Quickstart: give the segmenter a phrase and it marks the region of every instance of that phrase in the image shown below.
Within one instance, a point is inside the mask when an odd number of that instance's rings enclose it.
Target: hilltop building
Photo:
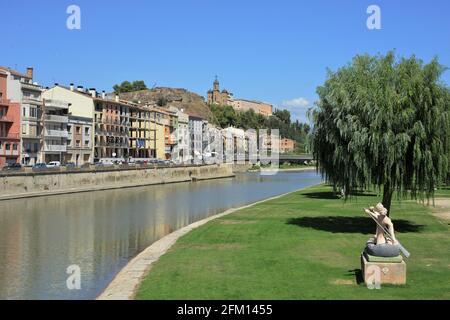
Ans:
[[[213,89],[208,91],[207,96],[208,105],[209,104],[215,104],[224,106],[227,105],[232,105],[233,98],[232,97],[232,93],[231,93],[224,89],[224,90],[220,91],[220,87],[219,82],[216,75],[215,81],[213,83]]]
[[[208,91],[207,98],[208,104],[215,104],[223,106],[232,106],[236,111],[241,112],[252,110],[256,113],[267,117],[273,115],[273,106],[268,103],[253,100],[243,99],[234,99],[233,94],[225,90],[220,91],[220,86],[217,77],[213,83],[213,89]]]

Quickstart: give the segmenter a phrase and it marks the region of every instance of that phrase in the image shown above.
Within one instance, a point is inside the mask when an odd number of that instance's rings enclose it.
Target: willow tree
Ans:
[[[449,89],[439,80],[445,69],[435,58],[428,65],[413,56],[408,59],[396,59],[392,51],[385,56],[356,56],[351,63],[335,72],[328,71],[326,82],[317,89],[319,100],[313,113],[314,131],[312,142],[313,153],[319,170],[324,176],[326,180],[344,192],[346,198],[355,191],[372,189],[375,185],[383,195],[382,203],[390,211],[393,194],[403,197],[409,194],[415,199],[430,199],[434,197],[434,190],[446,177],[448,170],[449,135],[450,131],[449,112]]]

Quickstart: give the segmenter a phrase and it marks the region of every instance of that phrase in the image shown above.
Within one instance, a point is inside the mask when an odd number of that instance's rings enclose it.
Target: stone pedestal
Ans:
[[[361,267],[364,281],[367,285],[368,282],[373,283],[374,276],[377,271],[380,275],[380,284],[385,284],[402,285],[406,284],[406,264],[404,261],[395,263],[379,262],[370,262],[365,258],[364,254],[361,254]]]

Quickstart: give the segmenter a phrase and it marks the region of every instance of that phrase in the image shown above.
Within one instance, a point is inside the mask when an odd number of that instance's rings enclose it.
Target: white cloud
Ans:
[[[310,102],[306,99],[302,97],[298,97],[300,98],[297,98],[289,100],[285,100],[282,102],[282,106],[288,108],[301,107],[305,108],[310,106]]]
[[[279,109],[285,109],[290,111],[292,120],[298,120],[302,122],[309,122],[307,115],[307,112],[310,107],[312,107],[312,103],[308,100],[306,98],[300,97],[298,98],[291,99],[289,100],[285,100],[280,104]]]

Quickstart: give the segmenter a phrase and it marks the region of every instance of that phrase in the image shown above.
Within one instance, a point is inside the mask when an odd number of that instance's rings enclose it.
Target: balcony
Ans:
[[[5,135],[4,133],[0,133],[0,139],[5,140],[20,140],[20,135],[15,133],[10,133]]]
[[[45,99],[45,106],[46,108],[61,109],[67,109],[69,108],[69,104],[66,102],[58,100],[49,99]]]
[[[65,138],[67,139],[69,135],[67,131],[57,130],[51,130],[48,129],[44,130],[44,137],[47,138],[57,137],[58,138]]]
[[[45,153],[46,152],[66,152],[66,146],[64,145],[44,145],[43,149]]]
[[[68,123],[68,116],[50,115],[45,115],[44,117],[44,121],[48,122],[63,123]]]
[[[15,120],[11,117],[4,115],[0,115],[0,122],[4,122],[13,123],[14,121]]]
[[[22,102],[25,103],[35,105],[41,106],[42,104],[42,100],[38,98],[26,96],[23,96]]]
[[[15,150],[9,149],[11,150],[6,150],[0,149],[0,156],[19,156],[19,150]]]

